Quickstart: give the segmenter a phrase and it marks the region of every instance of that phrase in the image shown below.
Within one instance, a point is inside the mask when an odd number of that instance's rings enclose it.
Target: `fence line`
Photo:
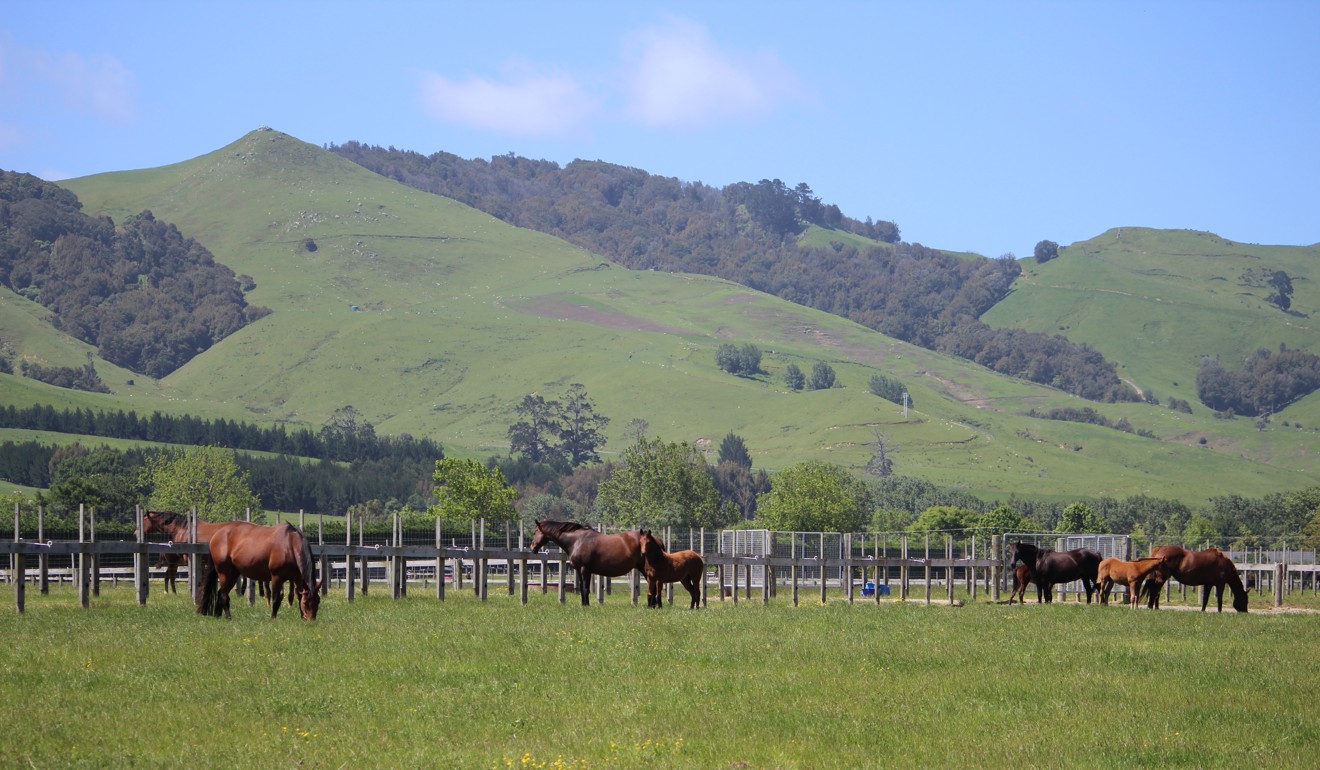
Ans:
[[[830,588],[843,591],[845,601],[881,601],[883,596],[934,603],[936,585],[942,586],[943,600],[955,604],[955,589],[960,585],[973,602],[983,588],[995,602],[1008,581],[1005,538],[999,535],[954,538],[954,533],[810,533],[757,530],[715,531],[664,531],[671,550],[688,547],[701,552],[708,568],[702,586],[702,604],[707,604],[713,582],[717,601],[751,601],[757,591],[762,604],[777,596],[780,586],[790,586],[792,603],[797,606],[803,588],[816,588],[823,603]],[[528,552],[523,528],[490,532],[484,522],[475,523],[468,537],[446,536],[438,519],[431,544],[409,543],[397,515],[387,542],[367,543],[360,519],[355,545],[352,519],[346,522],[344,543],[326,543],[320,517],[312,548],[325,594],[337,584],[348,601],[383,581],[395,599],[406,596],[410,585],[434,583],[435,598],[444,601],[447,586],[462,591],[466,581],[476,597],[486,600],[493,578],[503,577],[506,591],[526,604],[533,577],[544,594],[554,586],[559,602],[565,602],[575,576],[566,566],[566,555],[553,546],[541,553]],[[79,540],[38,540],[22,540],[16,519],[14,540],[0,540],[0,553],[9,554],[9,570],[0,570],[0,579],[15,583],[17,610],[25,610],[25,587],[30,577],[44,594],[52,578],[72,580],[84,607],[99,593],[102,578],[133,580],[140,605],[146,603],[150,584],[150,561],[162,554],[207,554],[206,544],[148,542],[139,534],[136,541],[96,541],[94,516],[80,514]],[[1237,563],[1248,584],[1271,593],[1274,606],[1281,606],[1286,591],[1316,589],[1318,565],[1279,562]],[[593,588],[599,602],[614,591],[615,581],[600,579]],[[638,602],[639,578],[635,570],[628,579],[632,603]],[[191,587],[195,588],[196,572],[184,566]],[[505,541],[487,548],[487,535]],[[249,603],[255,602],[255,587],[249,592]],[[674,588],[666,586],[671,604]],[[55,566],[67,558],[68,567]]]

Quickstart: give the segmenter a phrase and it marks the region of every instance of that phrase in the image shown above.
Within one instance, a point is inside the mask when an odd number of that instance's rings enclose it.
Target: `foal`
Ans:
[[[701,584],[705,569],[704,561],[697,551],[685,550],[668,554],[650,530],[641,530],[640,535],[643,571],[648,583],[648,607],[662,607],[661,586],[666,583],[681,582],[691,596],[690,609],[701,607]]]

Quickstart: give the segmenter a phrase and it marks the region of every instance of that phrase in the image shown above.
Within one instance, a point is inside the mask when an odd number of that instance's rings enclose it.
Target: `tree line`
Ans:
[[[352,142],[326,148],[375,172],[414,187],[461,201],[515,225],[547,232],[633,268],[715,275],[801,304],[836,314],[913,344],[966,358],[1008,375],[1046,384],[1097,401],[1131,400],[1137,396],[1118,377],[1115,365],[1089,346],[1073,344],[1064,337],[1011,329],[993,329],[977,319],[1005,296],[1021,269],[1015,259],[968,258],[901,241],[896,223],[854,220],[816,197],[804,182],[792,188],[778,179],[715,188],[599,161],[575,161],[566,165],[508,155],[468,160],[443,152],[428,155]],[[878,241],[865,249],[837,239],[822,247],[806,245],[798,236],[809,224]]]
[[[1320,356],[1281,345],[1276,353],[1262,348],[1247,356],[1240,368],[1228,369],[1216,358],[1206,357],[1198,370],[1196,382],[1198,398],[1210,408],[1227,415],[1263,416],[1273,414],[1320,387]]]
[[[140,416],[134,411],[94,411],[82,408],[58,410],[48,404],[23,407],[0,405],[0,427],[184,445],[211,446],[247,451],[255,451],[342,462],[400,460],[432,462],[444,456],[442,446],[433,440],[404,434],[396,436],[378,436],[370,425],[357,419],[351,406],[339,409],[328,424],[317,431],[306,428],[289,429],[281,424],[268,427],[221,418],[209,420],[189,415],[168,415],[157,411],[148,416]]]
[[[250,277],[236,275],[198,242],[182,234],[173,224],[159,221],[146,210],[117,225],[108,217],[93,217],[81,212],[81,203],[73,193],[29,174],[0,171],[0,284],[50,309],[54,327],[96,347],[100,357],[129,370],[154,377],[164,377],[224,337],[271,312],[266,308],[248,305],[243,294],[255,286]]]

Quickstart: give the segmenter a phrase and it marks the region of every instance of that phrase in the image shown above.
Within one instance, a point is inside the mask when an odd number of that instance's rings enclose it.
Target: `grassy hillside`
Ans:
[[[1167,439],[1159,441],[1092,426],[1022,418],[1027,408],[1082,403],[1057,391],[997,376],[977,366],[895,341],[849,322],[712,278],[626,270],[549,236],[515,228],[456,202],[407,188],[279,132],[259,130],[216,152],[172,166],[67,181],[89,212],[121,218],[147,208],[206,245],[221,262],[257,281],[248,301],[275,310],[159,382],[97,364],[115,395],[70,394],[0,375],[0,397],[15,403],[70,401],[112,408],[159,409],[257,421],[285,420],[320,426],[336,408],[351,404],[383,432],[433,436],[453,454],[480,456],[504,451],[514,406],[530,391],[557,398],[571,382],[582,382],[609,424],[607,452],[621,446],[623,427],[633,416],[648,420],[652,434],[668,440],[718,440],[730,430],[744,437],[758,467],[772,470],[812,458],[860,468],[870,456],[865,444],[882,431],[899,471],[1001,499],[1013,495],[1064,498],[1142,493],[1200,501],[1208,494],[1261,494],[1315,483],[1313,456],[1272,432],[1257,435],[1244,420],[1230,423],[1133,404],[1100,408]],[[724,341],[756,343],[764,352],[765,378],[737,379],[714,367],[715,348]],[[831,363],[843,388],[795,394],[782,387],[783,368],[793,362],[805,371],[818,359]],[[876,372],[903,380],[914,398],[911,412],[869,394],[866,382]],[[0,303],[0,329],[36,312],[16,298]],[[66,341],[77,364],[85,360],[86,348]]]
[[[1320,288],[1314,279],[1320,259],[1320,246],[1302,247],[1264,246],[1236,243],[1206,232],[1154,230],[1122,227],[1061,250],[1059,258],[1040,265],[1029,259],[1011,295],[983,317],[988,324],[1064,334],[1075,341],[1089,343],[1110,359],[1121,362],[1120,375],[1144,390],[1152,388],[1161,401],[1172,395],[1196,404],[1196,373],[1203,356],[1218,356],[1227,368],[1238,366],[1244,356],[1259,348],[1277,350],[1280,344],[1320,354]],[[1271,292],[1263,278],[1278,269],[1291,275],[1294,287],[1292,308],[1287,313],[1264,301]],[[1320,394],[1315,394],[1281,412],[1276,419],[1320,427]]]

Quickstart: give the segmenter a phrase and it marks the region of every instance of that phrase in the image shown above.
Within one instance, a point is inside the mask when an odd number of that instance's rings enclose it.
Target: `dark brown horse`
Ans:
[[[662,608],[661,588],[664,584],[679,582],[687,589],[691,597],[690,609],[700,608],[701,584],[705,569],[704,561],[700,554],[693,550],[685,550],[669,553],[661,542],[648,530],[641,530],[640,535],[640,546],[643,557],[643,572],[648,582],[648,607]]]
[[[1121,584],[1126,587],[1128,602],[1133,609],[1138,609],[1142,583],[1149,577],[1158,579],[1158,575],[1165,575],[1171,566],[1169,557],[1148,557],[1132,561],[1126,561],[1111,557],[1103,559],[1100,563],[1097,575],[1097,589],[1100,595],[1099,602],[1106,606],[1114,584]]]
[[[1083,548],[1060,552],[1041,548],[1029,543],[1019,542],[1011,545],[1010,569],[1018,562],[1031,567],[1037,584],[1038,602],[1043,598],[1045,604],[1053,601],[1053,585],[1080,580],[1086,592],[1088,605],[1091,601],[1101,556],[1096,552]]]
[[[1020,603],[1025,603],[1025,591],[1028,585],[1034,583],[1034,576],[1031,567],[1025,564],[1019,564],[1014,571],[1014,581],[1008,604],[1012,605],[1016,599]]]
[[[1211,586],[1216,589],[1218,611],[1222,612],[1224,587],[1228,585],[1233,595],[1233,608],[1239,612],[1248,612],[1248,591],[1244,586],[1232,561],[1218,549],[1212,547],[1202,551],[1187,550],[1178,546],[1161,546],[1153,549],[1152,556],[1166,558],[1171,566],[1164,575],[1147,580],[1145,587],[1148,597],[1148,607],[1158,610],[1160,593],[1170,576],[1185,585],[1202,586],[1202,612],[1207,609]]]
[[[643,570],[639,531],[629,531],[617,534],[604,534],[588,526],[574,522],[536,521],[536,531],[529,547],[534,552],[540,550],[547,541],[556,543],[567,555],[568,562],[576,571],[576,587],[584,607],[589,605],[589,585],[591,576],[596,574],[611,578],[625,575],[634,569]]]
[[[259,581],[271,581],[272,588],[271,617],[275,619],[282,601],[285,582],[291,582],[304,620],[315,620],[320,598],[315,576],[315,564],[310,545],[299,529],[287,523],[267,527],[236,520],[219,526],[209,538],[210,560],[198,590],[197,609],[199,614],[230,617],[229,594],[240,576]]]

